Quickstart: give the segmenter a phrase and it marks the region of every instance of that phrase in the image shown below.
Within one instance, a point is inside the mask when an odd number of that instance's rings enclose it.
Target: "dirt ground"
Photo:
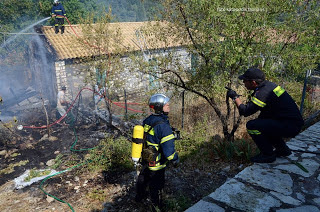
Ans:
[[[71,211],[69,205],[76,211],[82,212],[107,211],[150,211],[149,202],[139,203],[134,202],[135,191],[134,187],[136,175],[134,170],[127,173],[106,173],[102,172],[88,173],[81,171],[82,169],[76,168],[52,177],[43,183],[43,189],[48,193],[56,197],[62,201],[55,200],[44,193],[39,187],[41,180],[22,189],[16,189],[13,179],[18,177],[28,169],[43,169],[48,168],[47,162],[56,158],[58,154],[71,155],[70,149],[75,139],[73,130],[60,124],[52,125],[51,132],[52,140],[46,138],[47,129],[25,129],[21,131],[14,130],[15,134],[4,145],[0,146],[2,153],[0,160],[1,170],[5,170],[11,164],[16,164],[22,161],[27,161],[27,163],[15,166],[11,173],[0,173],[0,211],[66,211]],[[169,167],[166,172],[166,184],[164,195],[166,211],[183,211],[217,188],[244,168],[242,164],[222,162],[213,158],[211,163],[195,165],[191,163],[181,163],[177,169]],[[117,134],[116,129],[109,129],[103,124],[99,125],[83,122],[77,129],[78,142],[76,147],[85,148],[96,146],[104,133]],[[41,115],[34,115],[27,117],[29,125],[41,126],[45,124],[45,118]],[[86,155],[82,153],[77,153],[77,157],[82,158]]]

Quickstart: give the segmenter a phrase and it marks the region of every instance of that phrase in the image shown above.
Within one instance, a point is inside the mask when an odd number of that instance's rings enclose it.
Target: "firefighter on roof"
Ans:
[[[248,121],[246,125],[248,132],[256,144],[261,153],[251,158],[251,162],[262,163],[269,163],[275,161],[277,157],[289,156],[291,151],[284,141],[282,137],[294,137],[299,133],[304,123],[303,119],[296,104],[290,95],[281,87],[272,82],[265,80],[265,75],[259,68],[249,68],[244,74],[239,76],[239,79],[242,80],[246,88],[254,91],[251,96],[251,100],[244,106],[239,98],[239,96],[235,91],[231,90],[227,91],[227,96],[233,100],[238,108],[240,115],[249,116],[259,111],[261,111],[257,119]]]
[[[54,3],[51,12],[52,17],[55,17],[55,33],[58,34],[59,32],[59,24],[61,27],[61,34],[65,33],[64,32],[65,27],[64,24],[64,17],[66,17],[65,9],[64,8],[62,4],[60,4],[59,0],[54,0]]]
[[[161,192],[164,187],[165,181],[165,167],[170,160],[175,166],[179,162],[178,155],[175,149],[175,138],[167,116],[170,110],[169,105],[169,98],[162,94],[154,94],[149,101],[149,107],[153,109],[155,113],[146,118],[143,122],[144,130],[146,134],[146,143],[142,153],[142,170],[137,181],[137,190],[136,201],[139,202],[148,196],[146,192],[148,186],[149,190],[153,209],[155,212],[155,207],[161,208],[162,204],[161,196]]]

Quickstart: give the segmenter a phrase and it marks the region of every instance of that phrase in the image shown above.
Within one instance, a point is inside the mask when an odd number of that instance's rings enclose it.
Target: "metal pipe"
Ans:
[[[127,115],[128,113],[127,100],[126,90],[124,88],[125,105],[125,120],[129,119],[128,118]]]
[[[185,106],[184,108],[185,102],[185,89],[182,93],[182,113],[181,126],[182,130],[184,127],[184,114]]]
[[[303,108],[306,92],[306,88],[309,75],[310,77],[311,75],[311,70],[307,70],[306,73],[304,82],[304,86],[303,88],[301,101],[300,108],[300,114],[303,115]]]

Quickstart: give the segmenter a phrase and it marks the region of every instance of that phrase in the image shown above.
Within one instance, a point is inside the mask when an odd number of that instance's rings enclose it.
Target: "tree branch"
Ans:
[[[205,54],[203,54],[200,50],[198,46],[199,46],[194,39],[192,35],[189,26],[188,28],[188,23],[187,18],[181,5],[179,5],[179,9],[184,21],[184,24],[187,32],[195,48],[199,54],[200,55],[204,58],[206,64],[208,64],[209,61]]]
[[[187,91],[189,91],[201,97],[206,100],[209,104],[214,110],[217,115],[224,126],[225,126],[226,121],[226,117],[222,114],[214,99],[207,96],[198,91],[195,90],[189,87],[187,87],[181,76],[175,71],[169,69],[161,68],[159,69],[164,70],[161,74],[170,73],[170,72],[176,75],[179,79],[181,83],[181,84],[171,81],[169,81],[162,77],[160,77],[154,74],[150,74],[154,77],[164,81],[165,82],[169,84],[173,85],[177,87],[182,88]]]

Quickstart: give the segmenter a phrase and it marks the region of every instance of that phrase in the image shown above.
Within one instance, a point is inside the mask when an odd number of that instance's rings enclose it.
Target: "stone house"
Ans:
[[[51,54],[52,64],[47,65],[53,65],[52,72],[52,86],[55,96],[62,86],[67,86],[67,94],[71,99],[75,98],[81,88],[88,86],[92,86],[85,83],[84,81],[86,73],[78,70],[88,69],[88,64],[84,62],[83,58],[94,56],[90,50],[91,46],[85,41],[80,41],[83,34],[82,29],[80,25],[74,25],[70,26],[65,26],[65,34],[55,34],[54,28],[51,26],[43,26],[36,30],[43,35],[43,39],[48,52]],[[165,46],[161,44],[157,45],[152,44],[153,48],[148,48],[148,45],[140,33],[140,29],[150,22],[122,22],[118,23],[110,23],[110,26],[120,30],[123,37],[123,42],[121,45],[128,49],[127,54],[120,59],[125,65],[118,78],[123,80],[124,84],[123,88],[119,90],[119,96],[123,95],[123,90],[125,88],[128,93],[138,92],[140,90],[148,90],[150,85],[150,77],[142,74],[138,72],[134,74],[130,71],[130,62],[129,55],[138,52],[148,52],[147,58],[151,59],[153,56],[166,54],[170,51],[174,50],[175,54],[186,67],[191,67],[191,57],[185,49],[178,43],[171,42],[170,44]],[[92,98],[92,92],[83,92],[82,98]],[[112,49],[108,54],[113,54]],[[94,67],[90,67],[94,72]]]

